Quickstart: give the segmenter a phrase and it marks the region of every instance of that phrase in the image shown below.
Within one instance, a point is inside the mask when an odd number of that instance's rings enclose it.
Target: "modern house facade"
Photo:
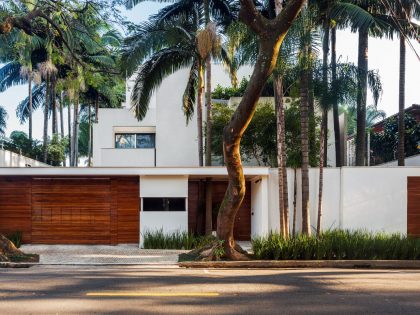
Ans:
[[[116,109],[99,109],[98,122],[93,127],[93,167],[69,168],[22,168],[16,167],[0,168],[0,233],[23,232],[23,242],[51,244],[141,244],[145,231],[162,230],[168,233],[176,231],[188,231],[200,234],[204,232],[205,208],[202,202],[205,198],[204,183],[211,181],[213,186],[212,200],[213,226],[215,230],[217,212],[227,186],[227,172],[224,166],[198,167],[197,125],[195,115],[187,125],[180,103],[188,73],[182,69],[165,79],[153,95],[146,117],[141,122],[136,119],[128,106]],[[322,207],[322,229],[338,228],[407,233],[420,237],[420,195],[414,192],[420,189],[420,168],[337,168],[332,167],[324,169],[324,197]],[[277,170],[266,167],[244,167],[246,182],[246,196],[236,219],[234,233],[236,240],[247,240],[279,229],[279,200]],[[301,207],[300,170],[288,169],[290,217],[292,219],[296,203],[296,227],[299,232]],[[318,169],[312,168],[309,173],[311,225],[316,226],[318,182]],[[128,101],[132,82],[128,81],[127,89]]]

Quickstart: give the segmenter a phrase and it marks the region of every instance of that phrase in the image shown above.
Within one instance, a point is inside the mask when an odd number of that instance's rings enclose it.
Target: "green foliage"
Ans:
[[[253,239],[253,248],[256,259],[262,259],[287,260],[291,259],[304,260],[333,260],[346,259],[350,260],[361,259],[386,260],[416,260],[420,259],[420,239],[416,239],[399,234],[371,233],[363,231],[335,230],[323,232],[319,237],[300,235],[286,239],[277,234],[271,234],[266,237]]]
[[[7,235],[6,236],[17,248],[21,248],[20,247],[22,243],[22,233],[21,231],[17,231]]]
[[[398,116],[395,116],[385,120],[382,132],[374,132],[374,130],[370,130],[371,152],[371,165],[375,165],[388,162],[396,159],[398,147]],[[420,153],[419,145],[420,143],[420,125],[411,114],[405,114],[404,118],[405,124],[405,152],[406,156],[411,156]]]
[[[188,250],[202,247],[215,241],[215,237],[211,236],[196,236],[192,233],[184,232],[177,231],[172,233],[165,233],[162,229],[155,231],[146,231],[143,236],[144,238],[143,244],[143,248],[148,249],[181,249]]]
[[[60,166],[65,159],[65,152],[68,146],[68,139],[66,138],[60,139],[58,135],[54,134],[52,138],[47,147],[48,159],[49,164],[50,164],[54,166]]]
[[[8,117],[7,112],[4,107],[0,106],[0,136],[5,134],[6,127],[6,123],[7,117]]]
[[[243,136],[241,143],[241,156],[244,161],[249,162],[253,159],[260,165],[276,167],[277,165],[276,115],[273,106],[268,103],[264,103],[258,105],[253,118]],[[300,117],[299,102],[292,102],[285,110],[285,115],[287,166],[296,168],[300,166],[301,162],[300,127]],[[222,162],[223,156],[223,142],[222,135],[224,126],[228,123],[235,109],[224,104],[213,104],[213,125],[212,144],[213,154],[219,157]],[[310,164],[315,167],[318,163],[319,141],[317,140],[315,152],[310,152]],[[316,118],[316,120],[311,119],[310,124],[318,124],[320,119]],[[316,138],[316,135],[312,135]]]
[[[222,87],[219,83],[215,88],[212,93],[212,98],[222,100],[228,100],[232,97],[242,97],[249,81],[250,80],[244,77],[240,82],[238,87]],[[261,96],[266,97],[274,97],[273,84],[271,77],[265,85],[261,94]]]

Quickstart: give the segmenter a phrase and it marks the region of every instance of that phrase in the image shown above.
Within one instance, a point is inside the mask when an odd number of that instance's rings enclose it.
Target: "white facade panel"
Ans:
[[[118,167],[122,166],[127,167],[135,167],[139,165],[146,167],[155,167],[155,149],[101,149],[101,166],[106,167]]]
[[[140,176],[140,196],[143,197],[188,197],[188,176]]]

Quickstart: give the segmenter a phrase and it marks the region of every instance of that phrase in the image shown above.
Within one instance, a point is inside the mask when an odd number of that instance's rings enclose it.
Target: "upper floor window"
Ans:
[[[155,134],[151,133],[140,133],[136,134],[132,133],[119,133],[115,134],[115,148],[120,148],[124,149],[131,148],[155,148]]]

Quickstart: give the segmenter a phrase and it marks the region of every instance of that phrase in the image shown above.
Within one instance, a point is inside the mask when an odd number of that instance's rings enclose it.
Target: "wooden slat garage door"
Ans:
[[[408,235],[414,236],[416,237],[420,237],[420,177],[408,177],[407,180],[407,231]]]
[[[111,182],[109,178],[34,178],[32,181],[32,243],[63,244],[111,244]]]

